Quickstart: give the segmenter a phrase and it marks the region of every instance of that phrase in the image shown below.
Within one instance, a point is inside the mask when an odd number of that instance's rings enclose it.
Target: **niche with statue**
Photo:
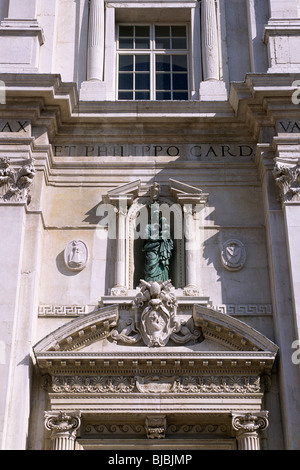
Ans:
[[[155,282],[159,281],[164,282],[170,280],[175,288],[183,288],[185,283],[184,268],[183,249],[184,243],[182,225],[182,212],[181,207],[173,203],[169,199],[157,196],[155,200],[152,196],[148,201],[143,198],[135,204],[131,212],[129,209],[129,252],[131,252],[129,258],[133,261],[129,270],[129,283],[135,289],[140,283],[141,278],[148,282]]]

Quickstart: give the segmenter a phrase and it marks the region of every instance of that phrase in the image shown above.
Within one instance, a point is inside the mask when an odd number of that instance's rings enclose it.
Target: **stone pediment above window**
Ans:
[[[132,311],[132,316],[127,308],[125,312],[120,305],[111,305],[90,313],[67,323],[48,335],[34,346],[33,350],[40,369],[49,372],[53,369],[64,367],[83,367],[91,369],[105,366],[114,367],[123,367],[131,369],[137,367],[154,366],[159,367],[168,365],[173,368],[188,367],[198,367],[205,368],[209,366],[231,369],[250,367],[261,373],[271,369],[278,350],[276,345],[260,333],[239,320],[202,305],[194,305],[191,310],[191,316],[185,321],[176,316],[164,325],[164,332],[169,328],[174,328],[163,339],[165,343],[151,343],[144,324],[138,316],[137,310]],[[165,319],[170,320],[167,312]],[[160,320],[165,320],[162,314]],[[146,306],[144,311],[150,308]]]

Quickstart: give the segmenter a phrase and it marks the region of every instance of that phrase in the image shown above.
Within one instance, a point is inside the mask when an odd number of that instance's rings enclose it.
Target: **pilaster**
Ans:
[[[297,1],[295,0],[285,0],[283,3],[282,0],[269,0],[270,17],[275,19],[276,18],[296,18],[297,16]]]
[[[3,433],[2,449],[13,450],[24,450],[27,444],[28,426],[31,405],[32,377],[31,344],[35,326],[40,268],[41,243],[43,230],[41,213],[44,179],[45,147],[37,149],[39,131],[33,129],[29,107],[24,111],[16,110],[8,112],[10,117],[2,120],[0,139],[0,207],[1,218],[0,241],[2,261],[0,271],[2,294],[0,304],[0,327],[5,356],[0,360],[1,390],[2,403],[0,421],[0,428]]]
[[[300,142],[298,135],[289,135],[287,136],[275,137],[274,142],[276,149],[275,167],[273,173],[279,192],[279,199],[281,203],[284,217],[287,241],[288,262],[291,284],[294,315],[295,328],[298,340],[300,337],[300,273],[299,264],[300,254],[298,237],[300,226],[300,162],[299,158]]]
[[[36,18],[37,8],[37,0],[10,0],[9,2],[9,6],[8,17],[11,19],[34,19]]]
[[[104,21],[104,0],[90,0],[89,22],[88,39],[87,64],[87,80],[98,80],[103,81],[104,50],[104,32],[105,28]]]
[[[283,2],[279,0],[269,0],[270,18],[265,27],[264,36],[264,41],[268,48],[269,62],[269,73],[283,73],[281,72],[296,73],[299,71],[300,57],[298,44],[300,28],[300,21],[298,17],[297,4],[296,0],[287,0]]]
[[[15,204],[8,205],[0,204],[0,215],[1,219],[0,236],[1,243],[0,246],[1,261],[0,273],[1,281],[1,289],[4,295],[1,296],[0,307],[0,323],[1,339],[0,343],[2,352],[0,360],[0,373],[1,377],[0,392],[1,397],[0,420],[0,427],[1,431],[0,438],[2,442],[2,449],[8,448],[6,443],[8,439],[8,433],[11,425],[10,404],[10,395],[13,388],[12,385],[13,376],[12,371],[15,370],[13,356],[19,304],[18,299],[21,277],[21,262],[23,254],[25,223],[25,209],[24,204]]]
[[[218,30],[216,10],[216,4],[215,0],[203,0],[202,3],[201,19],[202,35],[203,59],[203,80],[219,80],[220,76],[220,59],[218,35]]]
[[[3,20],[0,24],[0,35],[1,39],[0,62],[2,73],[18,71],[21,72],[34,72],[38,71],[40,46],[44,44],[44,36],[43,31],[36,18],[37,10],[37,0],[10,0],[9,6],[8,17]]]
[[[104,99],[103,92],[105,95],[106,85],[104,82],[104,65],[105,39],[105,16],[106,18],[104,0],[90,0],[89,3],[88,39],[87,52],[87,68],[86,81],[83,82],[81,88],[81,100],[94,100],[97,95],[99,100]]]
[[[199,96],[200,100],[211,100],[215,101],[227,99],[227,95],[225,83],[220,80],[220,70],[221,66],[220,61],[221,53],[220,48],[219,31],[217,15],[217,5],[216,0],[203,0],[201,4],[201,19],[202,41],[203,80],[200,84]]]
[[[281,396],[281,406],[283,419],[286,424],[284,428],[284,436],[286,448],[291,450],[299,448],[298,430],[300,415],[299,402],[295,401],[299,384],[299,373],[298,366],[292,363],[292,345],[296,338],[295,314],[292,300],[293,294],[293,280],[287,271],[290,257],[288,245],[289,234],[286,228],[285,216],[277,199],[276,183],[274,178],[275,154],[274,147],[270,144],[258,144],[257,162],[262,184],[268,252],[271,291],[274,314],[274,325],[276,341],[280,348],[279,377],[279,384]]]
[[[247,0],[248,29],[249,31],[249,44],[251,64],[251,73],[265,73],[267,68],[267,64],[268,60],[267,55],[267,51],[265,47],[262,47],[262,43],[261,39],[263,35],[265,26],[268,22],[269,18],[269,12],[267,3],[260,0]]]

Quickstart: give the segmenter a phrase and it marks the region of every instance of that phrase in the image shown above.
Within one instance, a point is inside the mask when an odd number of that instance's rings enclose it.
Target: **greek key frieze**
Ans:
[[[231,315],[257,315],[261,314],[272,315],[272,304],[238,304],[240,305],[232,304],[224,304],[222,305],[215,305],[213,308],[220,312],[225,313]]]
[[[87,306],[85,305],[40,305],[38,311],[38,315],[41,316],[79,316],[79,315],[88,313],[87,310]]]

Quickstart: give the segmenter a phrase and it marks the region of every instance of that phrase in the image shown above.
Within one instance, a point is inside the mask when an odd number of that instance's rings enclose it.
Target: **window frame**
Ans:
[[[186,57],[187,65],[187,69],[186,73],[187,77],[187,90],[182,91],[187,93],[187,98],[178,101],[187,101],[191,99],[191,59],[190,36],[190,23],[186,21],[180,22],[154,22],[120,22],[116,24],[116,101],[140,101],[139,99],[135,99],[136,86],[133,86],[133,99],[125,99],[119,98],[119,57],[122,55],[150,55],[150,98],[141,101],[163,101],[165,100],[156,99],[157,88],[156,87],[156,56],[161,55],[172,56],[181,55]],[[170,27],[175,26],[184,26],[186,33],[185,37],[186,41],[186,49],[155,49],[155,26],[166,26]],[[119,47],[120,32],[120,26],[139,27],[149,27],[150,33],[150,45],[149,49],[132,48],[132,49]],[[165,101],[177,101],[173,99],[174,90],[171,84],[171,98]],[[171,78],[172,83],[172,72],[170,72]]]

